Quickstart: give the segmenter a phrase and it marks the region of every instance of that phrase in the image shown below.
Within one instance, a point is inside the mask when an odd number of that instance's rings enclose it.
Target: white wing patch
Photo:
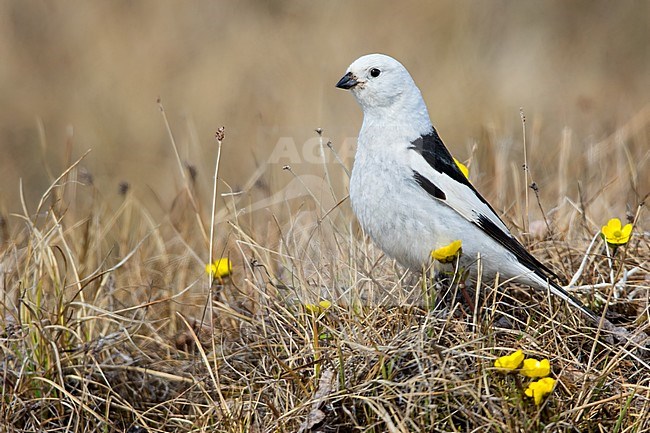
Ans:
[[[418,151],[410,151],[410,166],[438,188],[445,194],[446,198],[444,202],[467,220],[478,225],[480,214],[489,220],[497,227],[510,237],[511,235],[508,229],[502,221],[486,203],[478,193],[467,185],[459,182],[448,175],[444,171],[440,172],[433,168]]]

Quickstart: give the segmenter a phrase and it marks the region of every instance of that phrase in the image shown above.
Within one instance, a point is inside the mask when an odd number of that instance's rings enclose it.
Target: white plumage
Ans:
[[[591,319],[598,320],[593,313],[553,281],[554,275],[549,269],[534,258],[511,234],[506,226],[488,203],[462,174],[431,123],[427,108],[420,92],[410,75],[401,63],[386,55],[372,54],[361,57],[351,64],[343,78],[337,83],[337,87],[350,90],[363,110],[364,115],[350,183],[350,197],[353,209],[363,229],[382,250],[403,265],[416,271],[429,264],[431,251],[444,246],[458,239],[462,241],[462,265],[471,269],[480,253],[484,276],[492,277],[499,273],[502,279],[513,279],[537,288],[547,290],[578,308]]]

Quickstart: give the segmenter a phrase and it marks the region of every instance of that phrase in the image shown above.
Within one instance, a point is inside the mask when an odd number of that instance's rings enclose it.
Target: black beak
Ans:
[[[346,89],[346,90],[351,88],[355,86],[359,83],[351,72],[349,72],[343,76],[338,82],[336,85],[337,88]]]

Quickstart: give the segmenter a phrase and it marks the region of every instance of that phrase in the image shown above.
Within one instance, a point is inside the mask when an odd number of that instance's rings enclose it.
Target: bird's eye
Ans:
[[[370,75],[373,77],[378,77],[380,75],[381,71],[379,69],[375,68],[374,68],[370,70]]]

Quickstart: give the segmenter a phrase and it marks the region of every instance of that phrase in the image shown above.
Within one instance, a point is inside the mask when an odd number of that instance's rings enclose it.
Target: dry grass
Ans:
[[[228,256],[236,263],[233,276],[210,284],[203,271],[210,242],[210,193],[197,193],[196,174],[179,160],[181,186],[170,210],[158,221],[125,184],[117,206],[104,196],[75,162],[43,194],[40,204],[26,203],[13,231],[4,226],[0,265],[2,280],[2,396],[0,414],[5,431],[193,431],[260,432],[287,431],[522,431],[642,432],[650,429],[650,374],[634,343],[610,344],[565,306],[540,294],[507,285],[483,285],[479,292],[405,274],[361,237],[345,200],[345,168],[337,163],[311,166],[318,183],[286,166],[283,173],[297,181],[303,192],[254,212],[258,200],[288,192],[268,182],[271,167],[261,168],[240,193],[219,182],[226,203],[218,209],[213,256]],[[637,222],[632,242],[608,258],[600,240],[588,245],[607,215],[593,215],[582,197],[558,196],[556,207],[545,213],[550,229],[531,221],[536,232],[523,238],[535,254],[570,279],[585,262],[576,282],[582,300],[634,333],[648,330],[648,310],[650,242],[641,196],[633,191],[634,179],[648,166],[648,137],[638,132],[622,144],[632,157],[622,165],[605,169],[609,156],[600,156],[583,165],[584,174],[619,194],[630,193],[639,207],[630,209]],[[517,375],[504,375],[494,370],[493,360],[515,348],[521,348],[530,356],[550,358],[558,386],[540,407],[522,393],[528,382]],[[527,206],[521,186],[506,190],[500,199],[508,203],[510,220],[529,226],[521,211],[538,206],[532,191]],[[501,160],[475,154],[473,173],[507,185],[509,169],[495,169]],[[330,299],[332,307],[315,311],[305,306]],[[524,177],[520,167],[514,167],[512,179]],[[326,153],[331,152],[324,137],[317,136]]]

